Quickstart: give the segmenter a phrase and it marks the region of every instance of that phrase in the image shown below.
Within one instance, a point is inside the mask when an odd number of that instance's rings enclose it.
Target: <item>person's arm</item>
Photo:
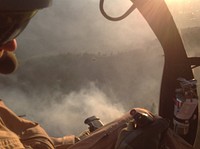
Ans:
[[[75,144],[78,140],[74,135],[68,135],[70,136],[66,136],[59,138],[57,138],[51,137],[51,141],[52,140],[54,145],[56,149],[66,149],[71,146]]]
[[[7,128],[13,132],[18,135],[21,135],[22,132],[28,128],[34,127],[36,124],[36,123],[25,119],[20,117],[17,115],[11,110],[6,106],[2,100],[0,100],[0,116],[4,123]]]

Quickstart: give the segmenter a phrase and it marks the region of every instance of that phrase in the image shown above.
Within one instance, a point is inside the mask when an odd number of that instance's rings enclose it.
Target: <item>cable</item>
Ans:
[[[134,3],[122,16],[118,17],[112,17],[107,14],[104,9],[104,0],[100,0],[100,2],[99,7],[102,14],[105,18],[111,21],[119,21],[127,17],[130,13],[134,11],[136,7],[135,8]]]

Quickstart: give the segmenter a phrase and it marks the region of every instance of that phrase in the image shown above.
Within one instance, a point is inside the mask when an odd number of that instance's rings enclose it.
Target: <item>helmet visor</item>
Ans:
[[[13,39],[17,37],[24,29],[27,25],[30,20],[37,12],[37,10],[33,11],[21,12],[1,12],[0,10],[0,46]]]

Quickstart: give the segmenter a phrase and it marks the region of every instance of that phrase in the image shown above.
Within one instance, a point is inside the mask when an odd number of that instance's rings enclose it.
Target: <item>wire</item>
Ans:
[[[134,3],[122,16],[118,17],[112,17],[107,14],[104,9],[104,0],[100,0],[100,2],[99,7],[102,14],[105,18],[111,21],[119,21],[127,17],[130,13],[134,11],[136,7],[135,8]]]

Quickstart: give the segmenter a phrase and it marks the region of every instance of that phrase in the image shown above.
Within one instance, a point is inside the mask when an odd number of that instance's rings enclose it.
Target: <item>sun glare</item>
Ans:
[[[181,3],[187,3],[191,1],[192,0],[164,0],[168,3],[172,3],[174,4]]]

